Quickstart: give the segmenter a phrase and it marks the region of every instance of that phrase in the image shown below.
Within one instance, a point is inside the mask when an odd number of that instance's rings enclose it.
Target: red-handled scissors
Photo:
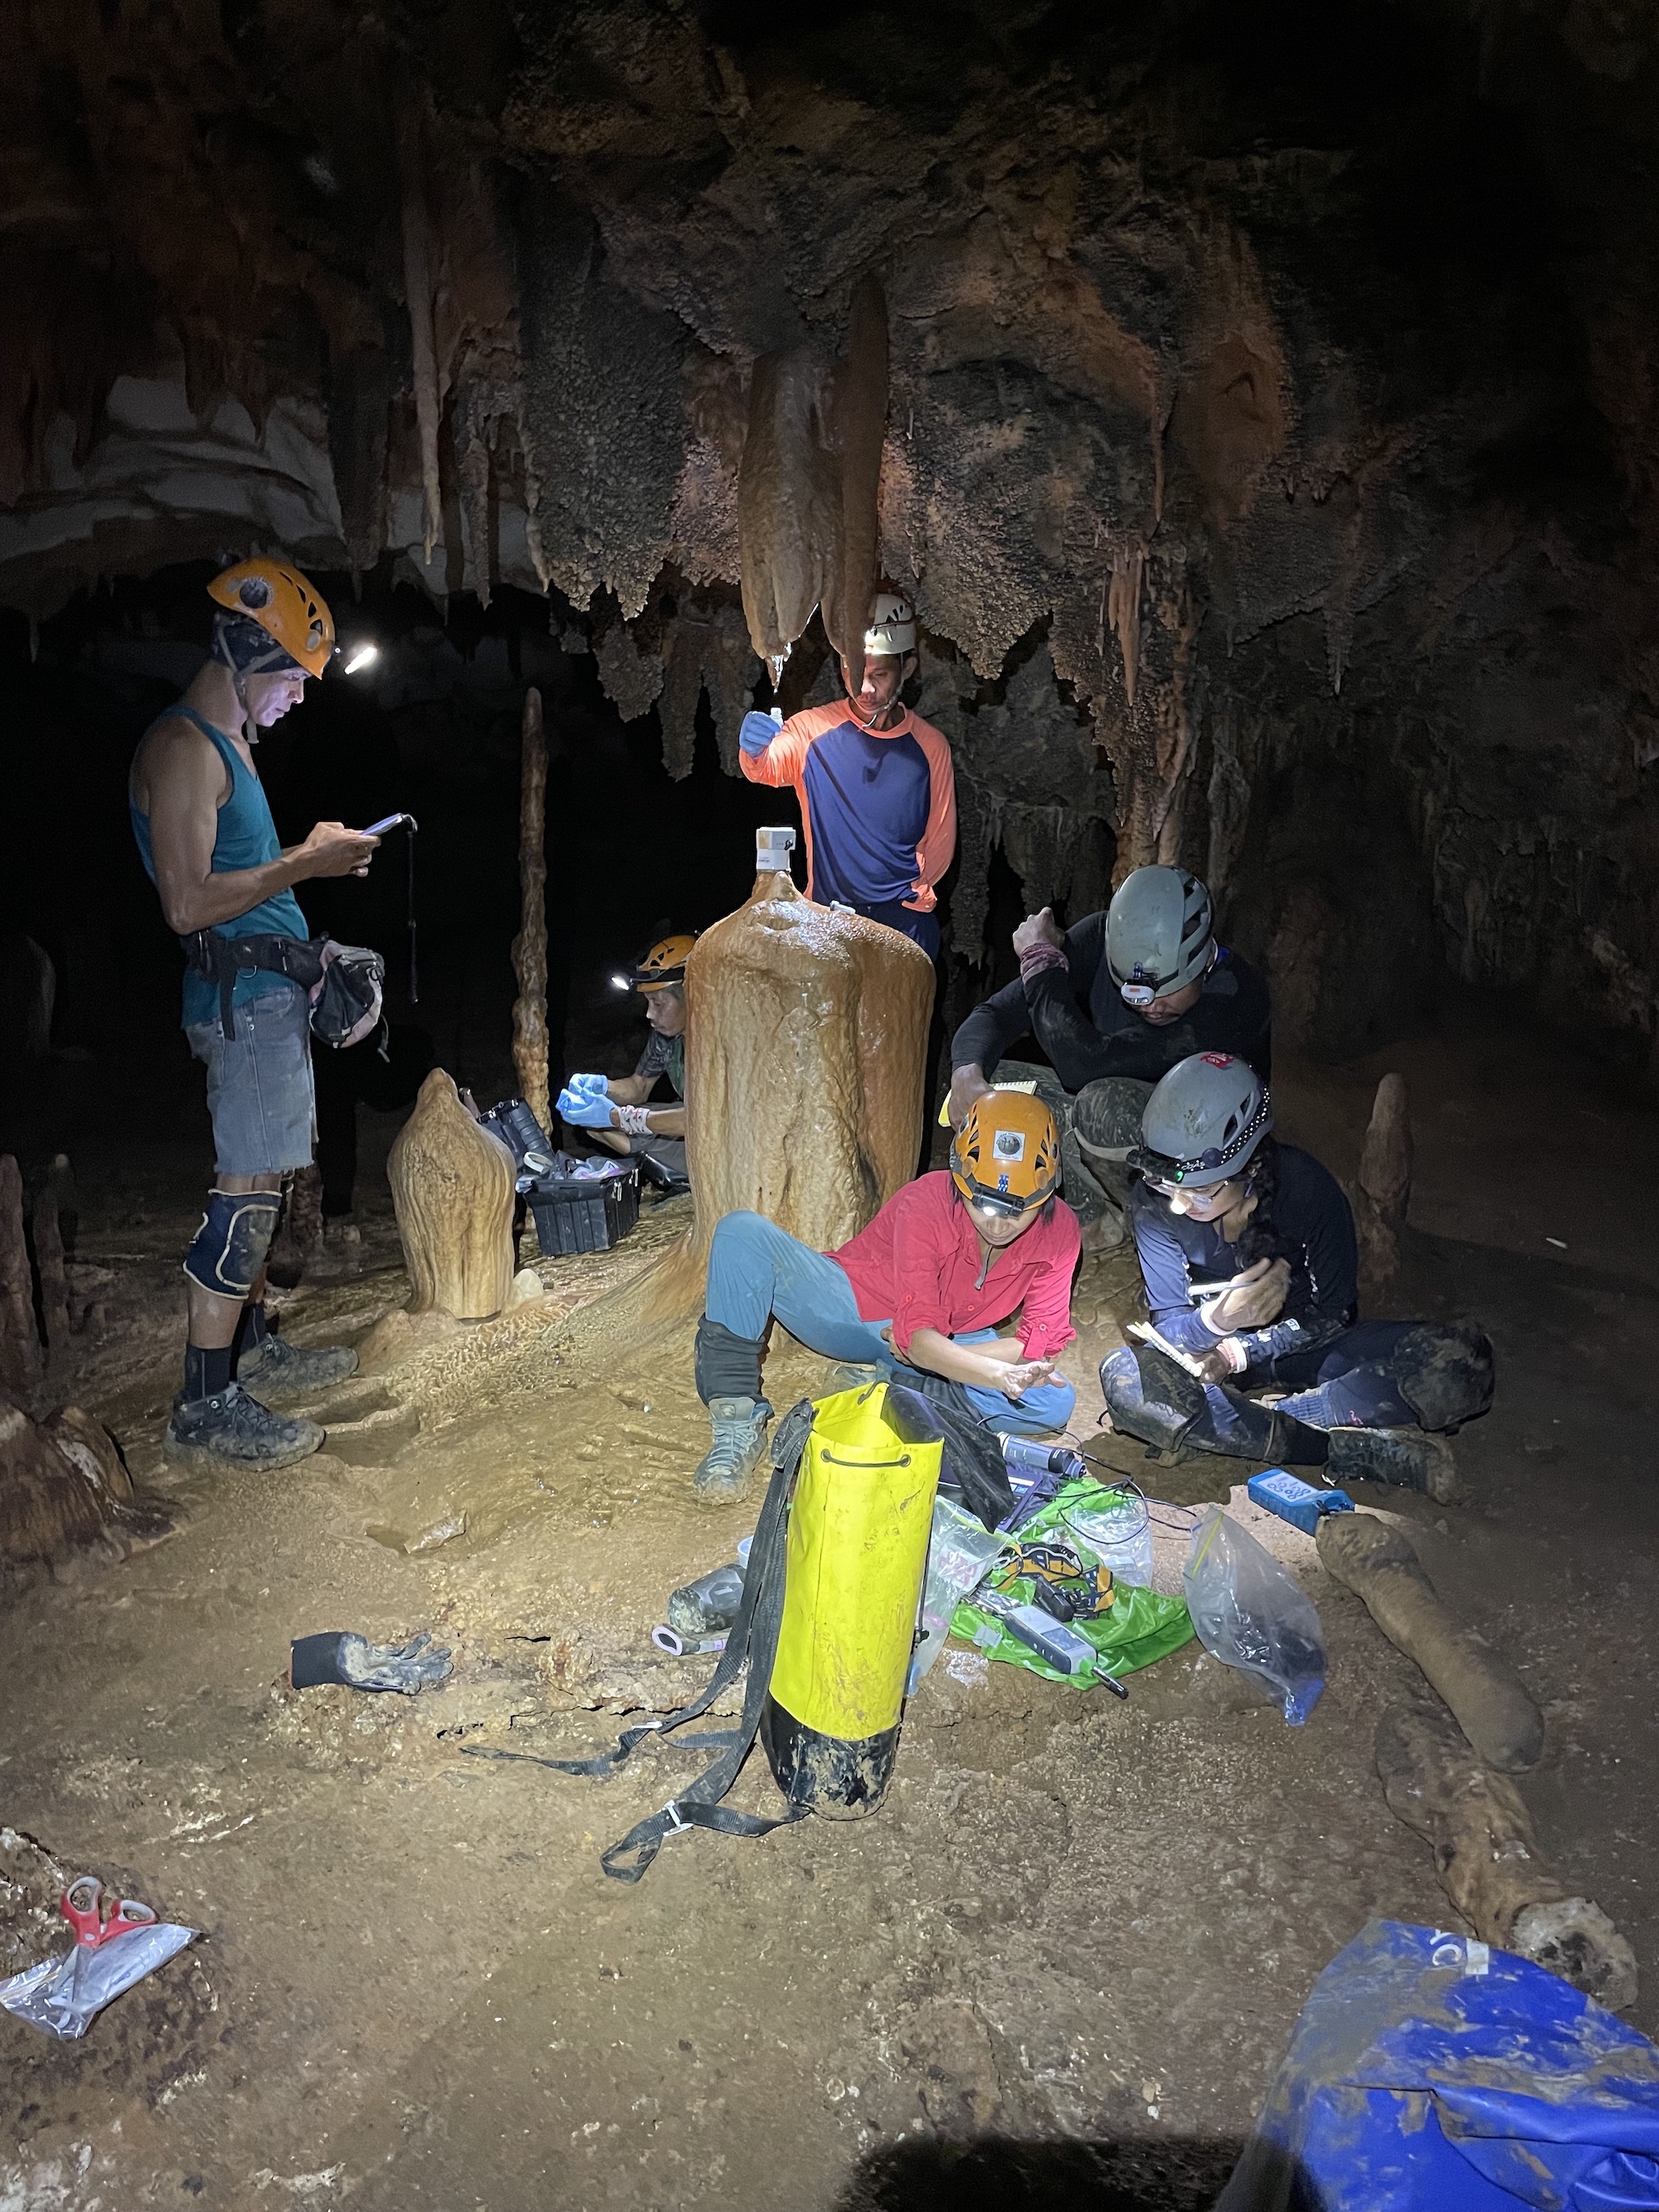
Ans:
[[[76,1878],[60,1899],[60,1908],[75,1932],[76,1943],[94,1949],[136,1928],[156,1924],[158,1916],[151,1908],[137,1900],[108,1897],[109,1911],[106,1917],[103,1909],[106,1895],[100,1880],[90,1875]]]

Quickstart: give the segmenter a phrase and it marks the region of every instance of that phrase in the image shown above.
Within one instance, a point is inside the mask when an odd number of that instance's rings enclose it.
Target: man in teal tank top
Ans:
[[[184,1382],[163,1443],[167,1457],[275,1469],[309,1455],[324,1440],[317,1424],[271,1413],[263,1399],[306,1396],[351,1372],[356,1356],[346,1348],[299,1350],[270,1331],[264,1308],[264,1255],[277,1223],[283,1175],[311,1164],[314,1119],[307,991],[281,973],[257,968],[236,975],[228,1036],[216,984],[192,970],[185,976],[184,1022],[194,1054],[205,1063],[217,1169],[202,1225],[185,1260],[190,1313]],[[129,779],[134,836],[169,927],[183,939],[206,930],[228,939],[310,936],[292,887],[307,879],[365,873],[378,841],[334,823],[318,823],[301,846],[282,849],[251,750],[258,730],[270,727],[301,699],[307,678],[320,678],[334,647],[330,611],[302,576],[285,562],[258,558],[227,570],[208,587],[217,605],[210,659],[175,707],[158,719],[141,741]]]

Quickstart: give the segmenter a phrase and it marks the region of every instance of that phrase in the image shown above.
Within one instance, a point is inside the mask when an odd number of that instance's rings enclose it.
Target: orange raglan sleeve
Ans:
[[[810,709],[787,720],[764,750],[757,754],[740,750],[739,757],[743,775],[750,781],[774,787],[798,785],[805,757],[817,730],[809,725]]]
[[[931,799],[927,821],[917,849],[917,876],[912,897],[903,902],[914,910],[930,913],[936,904],[936,886],[955,857],[957,831],[953,760],[948,741],[940,732],[918,717],[912,717],[912,730],[928,763],[931,780]]]

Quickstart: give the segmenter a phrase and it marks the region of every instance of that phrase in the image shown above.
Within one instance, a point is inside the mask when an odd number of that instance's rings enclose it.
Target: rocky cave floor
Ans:
[[[637,1888],[605,1881],[597,1855],[703,1762],[647,1747],[606,1784],[464,1757],[464,1743],[578,1756],[612,1741],[625,1713],[678,1704],[709,1663],[661,1660],[647,1640],[672,1586],[730,1557],[754,1511],[693,1504],[687,1480],[704,1435],[683,1334],[629,1346],[580,1331],[580,1301],[662,1247],[684,1212],[662,1207],[610,1259],[543,1263],[554,1302],[523,1310],[523,1351],[488,1371],[427,1377],[419,1430],[264,1478],[180,1474],[158,1451],[183,1312],[176,1258],[195,1223],[198,1144],[190,1134],[81,1158],[80,1258],[108,1271],[112,1332],[60,1386],[111,1425],[135,1474],[187,1510],[177,1534],[130,1559],[19,1581],[0,1610],[0,1967],[42,1954],[53,1873],[94,1869],[204,1937],[69,2045],[0,2015],[0,2204],[106,2212],[161,2204],[386,2208],[851,2208],[1089,2203],[1206,2204],[1229,2169],[1314,1976],[1372,1914],[1447,1923],[1426,1845],[1389,1816],[1370,1759],[1376,1720],[1415,1677],[1353,1597],[1309,1570],[1331,1652],[1328,1693],[1302,1731],[1193,1647],[1133,1679],[1127,1705],[997,1666],[965,1682],[937,1666],[908,1711],[896,1783],[879,1818],[805,1823],[758,1842],[676,1838]],[[1407,1270],[1382,1310],[1480,1316],[1498,1346],[1498,1405],[1456,1443],[1466,1495],[1449,1509],[1381,1492],[1366,1501],[1402,1513],[1439,1588],[1515,1661],[1548,1714],[1547,1752],[1522,1786],[1547,1856],[1630,1937],[1644,1977],[1636,2023],[1659,2027],[1659,1883],[1654,1882],[1656,1534],[1651,1378],[1659,1362],[1659,1260],[1644,1231],[1655,1117],[1519,1036],[1418,1043],[1352,1068],[1281,1071],[1281,1129],[1351,1175],[1376,1076],[1399,1066],[1411,1084],[1418,1155]],[[288,1296],[284,1322],[299,1341],[357,1340],[407,1294],[379,1162],[392,1126],[366,1114],[361,1250]],[[453,1680],[419,1701],[283,1686],[290,1638],[344,1626],[395,1641],[425,1626],[454,1645]],[[1092,1368],[1132,1314],[1132,1273],[1121,1253],[1086,1261],[1077,1295],[1081,1429],[1099,1405]],[[1176,1505],[1220,1497],[1250,1468],[1206,1461],[1164,1469],[1110,1437],[1102,1449]],[[823,1364],[793,1352],[768,1371],[776,1402],[823,1384]],[[339,1393],[346,1413],[401,1403],[399,1371]],[[757,1810],[775,1801],[757,1753],[733,1798]]]

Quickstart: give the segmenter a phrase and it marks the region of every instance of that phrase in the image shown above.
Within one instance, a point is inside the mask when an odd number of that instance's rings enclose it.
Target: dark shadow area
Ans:
[[[1062,2205],[1075,2212],[1199,2212],[1212,2204],[1237,2164],[1243,2146],[1238,2141],[1174,2138],[1153,2142],[1024,2142],[988,2136],[963,2141],[943,2138],[909,2141],[868,2154],[836,2201],[836,2212],[1046,2212]]]

